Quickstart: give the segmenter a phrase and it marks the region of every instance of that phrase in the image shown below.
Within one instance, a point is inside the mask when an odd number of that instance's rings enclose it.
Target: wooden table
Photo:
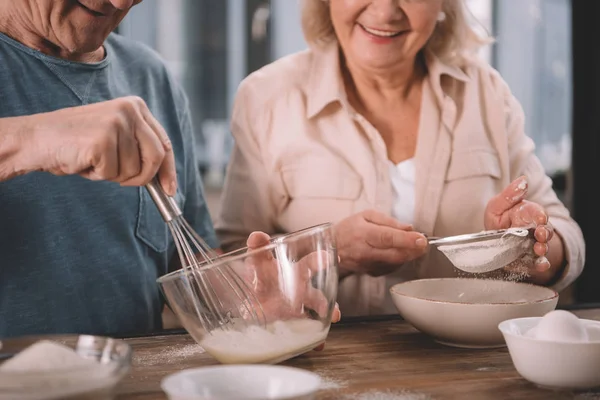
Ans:
[[[324,380],[328,389],[320,391],[318,400],[371,399],[385,400],[402,399],[418,400],[433,399],[542,399],[546,400],[563,399],[600,399],[600,393],[580,393],[556,392],[540,389],[521,378],[513,367],[506,348],[483,350],[457,349],[437,344],[400,319],[393,317],[383,317],[378,319],[348,321],[333,325],[324,352],[312,352],[282,364],[306,369],[318,373]],[[160,381],[167,375],[186,368],[218,364],[210,357],[187,334],[170,334],[158,336],[126,339],[134,348],[134,358],[131,373],[119,384],[117,400],[150,400],[167,399],[160,387]],[[600,308],[573,310],[579,317],[600,320]]]

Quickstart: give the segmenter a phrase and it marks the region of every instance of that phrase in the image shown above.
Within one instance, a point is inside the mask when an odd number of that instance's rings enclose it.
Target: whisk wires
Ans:
[[[262,325],[266,324],[264,313],[261,303],[249,286],[227,263],[213,267],[208,266],[219,256],[190,225],[185,219],[175,201],[164,193],[158,182],[155,180],[145,186],[157,206],[173,237],[182,268],[189,271],[185,275],[196,313],[204,329],[208,332],[220,328],[231,328],[234,324],[231,308],[236,307],[239,314],[249,316],[254,322]],[[223,299],[229,300],[233,298],[233,304],[225,304]],[[215,279],[210,280],[208,273],[214,273]],[[234,293],[231,298],[229,292]]]

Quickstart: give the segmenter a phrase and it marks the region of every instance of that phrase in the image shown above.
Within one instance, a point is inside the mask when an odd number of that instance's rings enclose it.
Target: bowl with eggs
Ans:
[[[503,321],[498,327],[506,342],[513,363],[518,373],[525,379],[539,386],[554,389],[577,390],[587,390],[600,387],[600,321],[581,319],[566,310],[554,310],[541,317],[519,318]]]
[[[503,321],[514,318],[542,316],[556,307],[558,300],[558,293],[551,289],[526,283],[487,279],[465,278],[439,278],[408,281],[394,285],[390,289],[392,299],[401,316],[418,330],[431,337],[438,342],[449,346],[471,348],[482,348],[505,347],[505,342],[501,333],[498,329],[498,324]]]

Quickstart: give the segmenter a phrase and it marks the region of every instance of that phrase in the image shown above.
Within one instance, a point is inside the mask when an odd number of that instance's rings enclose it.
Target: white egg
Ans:
[[[588,341],[588,336],[587,329],[577,316],[569,312],[561,310],[555,310],[546,314],[535,327],[526,333],[525,335],[539,340],[543,340],[561,342],[577,342]]]
[[[586,325],[586,329],[588,336],[589,341],[600,341],[600,327],[596,322],[590,323],[588,322]]]

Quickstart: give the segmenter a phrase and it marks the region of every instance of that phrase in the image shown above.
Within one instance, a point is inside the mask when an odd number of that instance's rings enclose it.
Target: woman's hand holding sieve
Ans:
[[[547,283],[553,278],[561,264],[564,257],[564,252],[562,248],[562,241],[558,235],[554,235],[554,230],[543,207],[536,203],[525,199],[529,188],[527,178],[522,176],[512,182],[499,194],[491,199],[487,205],[484,220],[486,230],[497,229],[504,229],[514,227],[524,227],[534,229],[535,242],[533,248],[533,252],[536,256],[530,269],[531,280],[537,283]]]

